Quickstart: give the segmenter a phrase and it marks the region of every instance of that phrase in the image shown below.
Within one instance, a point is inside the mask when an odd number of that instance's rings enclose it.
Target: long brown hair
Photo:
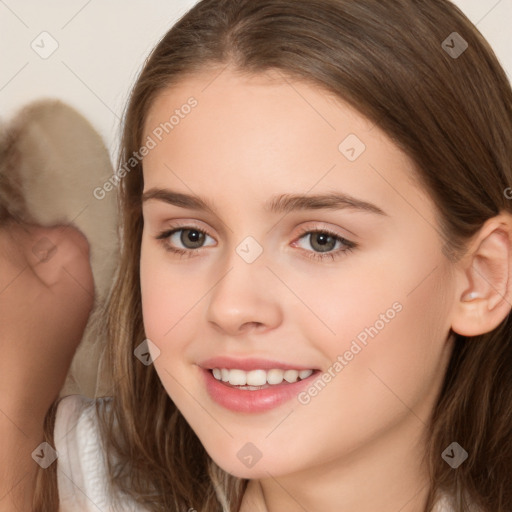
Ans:
[[[376,124],[417,164],[413,174],[435,201],[445,256],[455,262],[463,254],[466,242],[488,219],[512,208],[503,191],[512,183],[512,93],[509,81],[487,41],[461,11],[447,0],[202,0],[173,26],[149,56],[131,93],[124,120],[120,169],[141,146],[146,113],[160,91],[201,70],[231,68],[250,74],[276,69],[290,78],[309,82],[343,99]],[[134,348],[145,339],[142,321],[139,266],[142,227],[141,198],[143,183],[140,162],[122,180],[119,192],[122,250],[119,270],[107,312],[113,405],[101,414],[103,434],[113,458],[110,469],[113,484],[153,511],[237,511],[248,481],[227,474],[214,463],[164,389],[152,365],[145,367],[133,355]],[[488,512],[512,511],[512,320],[509,315],[494,331],[471,338],[455,334],[454,350],[429,427],[427,452],[432,484],[425,511],[430,511],[440,491],[447,491],[457,498],[457,512],[468,511],[466,497]],[[441,457],[442,451],[455,440],[470,454],[467,460],[454,471]],[[460,56],[449,51],[457,42],[460,49],[462,39],[469,45]]]

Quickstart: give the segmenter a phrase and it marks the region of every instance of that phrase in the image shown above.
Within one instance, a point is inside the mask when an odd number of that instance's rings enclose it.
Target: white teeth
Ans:
[[[279,384],[283,381],[284,371],[280,369],[272,369],[266,372],[268,377],[266,377],[268,384],[275,385],[275,384]]]
[[[303,370],[299,371],[299,376],[302,380],[312,375],[313,371],[313,370],[308,369],[310,370]]]
[[[255,387],[262,386],[266,384],[274,385],[281,384],[284,380],[289,383],[295,383],[298,379],[302,380],[308,378],[314,371],[310,369],[306,370],[292,370],[272,369],[268,370],[258,369],[247,372],[239,369],[214,368],[212,371],[214,378],[223,382],[229,382],[230,385],[237,386],[251,386]]]
[[[298,375],[298,371],[296,370],[286,370],[284,373],[284,380],[285,380],[290,383],[293,383],[297,381]]]
[[[258,370],[254,370],[247,372],[246,383],[247,385],[254,386],[260,386],[265,385],[267,380],[266,376],[266,372],[264,370],[256,369]]]
[[[229,384],[234,385],[246,385],[247,383],[247,374],[245,371],[237,369],[231,369],[233,370],[229,370]]]

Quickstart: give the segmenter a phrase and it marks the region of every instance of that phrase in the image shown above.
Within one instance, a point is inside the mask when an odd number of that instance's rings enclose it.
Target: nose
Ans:
[[[251,263],[247,263],[236,254],[230,260],[229,266],[214,286],[209,298],[207,314],[207,320],[218,330],[225,334],[232,336],[240,335],[254,330],[260,333],[276,328],[282,322],[282,308],[279,300],[280,294],[275,288],[280,284],[266,266],[262,257]]]

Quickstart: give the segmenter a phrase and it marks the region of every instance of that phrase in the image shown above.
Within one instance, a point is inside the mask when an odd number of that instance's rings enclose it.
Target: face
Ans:
[[[147,116],[144,139],[150,149],[144,159],[144,225],[140,265],[144,326],[159,377],[167,391],[218,466],[243,479],[284,475],[342,461],[395,432],[418,437],[436,400],[450,354],[449,315],[454,292],[451,268],[443,253],[433,202],[412,180],[413,164],[376,126],[346,104],[317,87],[269,73],[245,78],[228,69],[193,76],[158,95]]]

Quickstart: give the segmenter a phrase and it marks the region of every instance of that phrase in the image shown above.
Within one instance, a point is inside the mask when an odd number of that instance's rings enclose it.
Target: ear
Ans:
[[[453,311],[452,330],[461,335],[468,336],[475,336],[489,332],[496,328],[508,315],[512,307],[512,214],[502,211],[499,215],[490,219],[485,223],[469,245],[467,253],[457,264],[457,289],[457,302]]]

